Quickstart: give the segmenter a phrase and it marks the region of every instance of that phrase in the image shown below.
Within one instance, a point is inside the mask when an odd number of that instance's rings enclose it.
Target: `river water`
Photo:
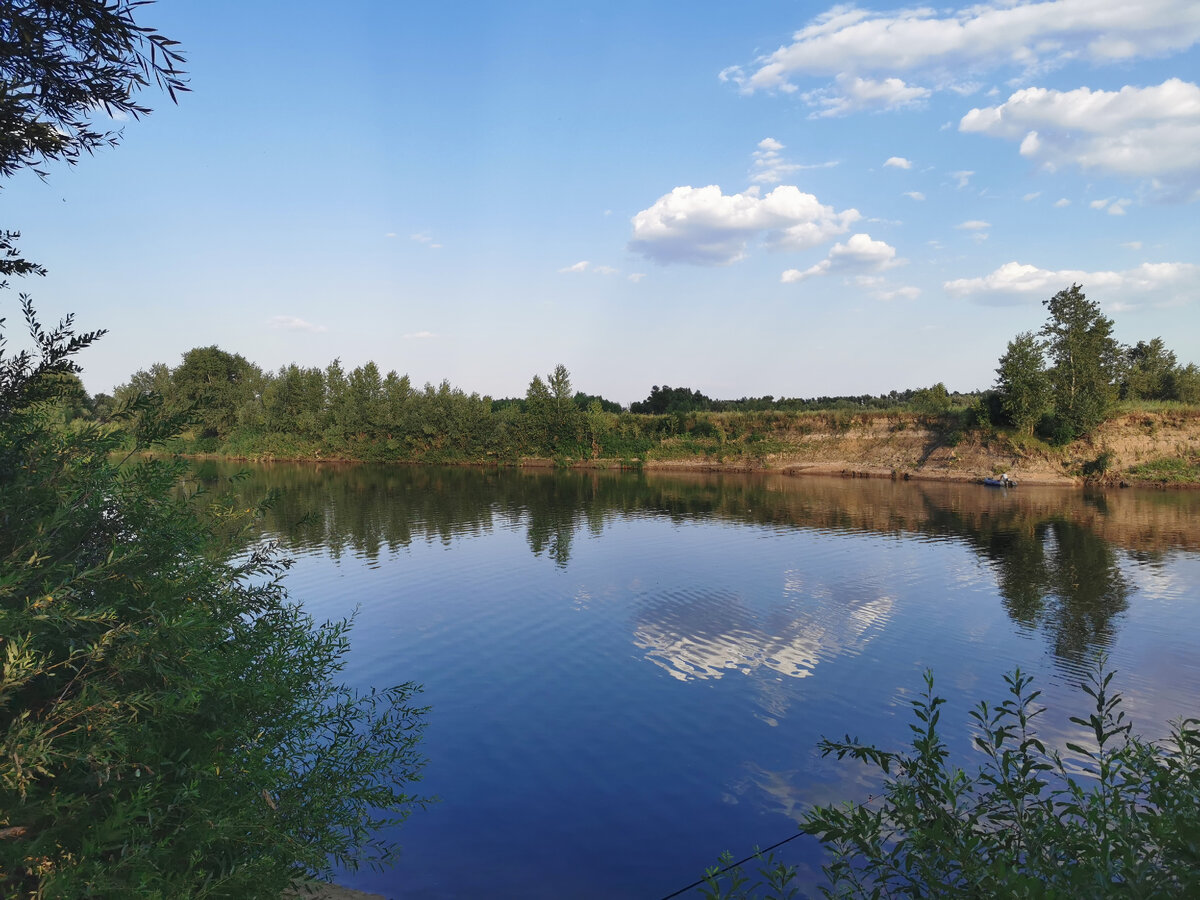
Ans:
[[[941,724],[959,763],[974,765],[966,714],[976,700],[1003,700],[1002,675],[1020,665],[1044,691],[1043,738],[1058,745],[1079,735],[1066,718],[1089,710],[1077,685],[1101,653],[1107,654],[1128,715],[1145,735],[1162,736],[1168,720],[1200,709],[1200,493],[1078,490],[748,475],[575,472],[279,464],[251,467],[238,489],[249,495],[280,491],[265,528],[296,560],[287,580],[291,595],[319,619],[357,615],[346,678],[360,687],[418,681],[432,710],[423,747],[428,760],[422,790],[441,799],[397,831],[404,857],[389,872],[346,873],[342,883],[391,897],[660,898],[693,881],[726,849],[739,857],[794,834],[802,811],[813,802],[863,801],[876,783],[857,765],[819,757],[816,741],[849,733],[894,749],[906,741],[909,703],[930,668],[947,703]],[[820,848],[805,837],[780,849],[809,882],[819,877]],[[217,480],[235,469],[206,462],[200,476]]]

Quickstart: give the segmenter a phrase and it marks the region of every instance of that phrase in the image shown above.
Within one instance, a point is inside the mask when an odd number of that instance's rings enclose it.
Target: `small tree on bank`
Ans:
[[[1018,431],[1029,434],[1051,407],[1051,387],[1045,368],[1042,342],[1031,332],[1023,332],[1008,343],[1006,353],[1001,357],[997,371],[996,388],[1001,409],[1008,420]]]
[[[1113,321],[1102,315],[1098,304],[1087,300],[1079,285],[1074,285],[1043,302],[1051,316],[1039,333],[1045,340],[1050,363],[1048,374],[1054,407],[1056,438],[1070,440],[1087,433],[1103,422],[1115,405],[1118,395],[1117,383],[1121,368],[1121,346],[1112,336]]]

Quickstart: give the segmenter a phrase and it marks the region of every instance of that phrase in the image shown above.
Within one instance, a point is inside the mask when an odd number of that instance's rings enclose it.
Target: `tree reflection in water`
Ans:
[[[1116,618],[1127,609],[1130,587],[1119,563],[1119,550],[1145,557],[1197,546],[1191,525],[1200,510],[1200,499],[1192,495],[1126,492],[1112,495],[1030,489],[1004,494],[973,485],[705,474],[407,467],[313,464],[236,465],[204,462],[197,470],[198,479],[212,486],[240,468],[250,475],[232,486],[248,503],[273,490],[278,495],[263,527],[295,551],[324,547],[335,559],[345,553],[373,560],[420,540],[449,544],[460,537],[505,528],[523,528],[530,551],[565,569],[570,564],[573,540],[583,527],[595,535],[620,516],[664,516],[678,522],[701,519],[833,533],[891,534],[966,544],[993,569],[1004,609],[1021,628],[1046,634],[1057,659],[1075,666],[1114,640]],[[640,638],[649,645],[689,641],[688,635],[645,632]],[[698,648],[695,668],[700,672],[712,664]]]

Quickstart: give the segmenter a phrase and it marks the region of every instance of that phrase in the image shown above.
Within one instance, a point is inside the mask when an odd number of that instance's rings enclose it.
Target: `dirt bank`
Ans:
[[[862,414],[848,420],[831,417],[782,419],[762,453],[727,446],[697,447],[695,441],[669,439],[637,462],[644,469],[747,471],[776,471],[791,475],[810,474],[898,478],[932,481],[976,481],[1003,473],[1020,483],[1048,485],[1080,485],[1086,482],[1145,484],[1155,482],[1130,471],[1139,465],[1164,458],[1200,459],[1200,409],[1168,413],[1135,413],[1122,415],[1104,424],[1091,437],[1060,448],[1037,440],[994,431],[951,433],[911,415]],[[631,464],[628,460],[587,460],[578,465],[607,468]],[[522,465],[553,465],[553,460],[527,459]]]

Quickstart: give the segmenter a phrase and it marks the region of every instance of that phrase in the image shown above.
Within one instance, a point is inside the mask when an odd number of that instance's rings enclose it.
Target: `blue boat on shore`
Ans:
[[[983,484],[987,486],[1002,487],[1017,487],[1017,482],[1009,478],[1006,472],[1002,476],[983,478]]]

